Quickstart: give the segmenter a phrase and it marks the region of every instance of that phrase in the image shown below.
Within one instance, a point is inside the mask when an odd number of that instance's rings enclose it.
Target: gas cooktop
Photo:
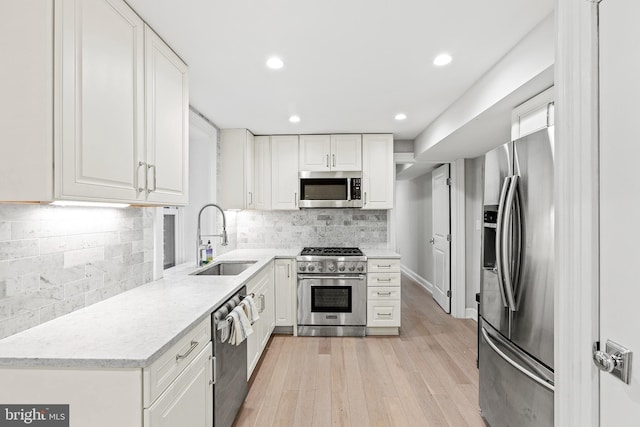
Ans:
[[[359,248],[351,247],[305,247],[300,254],[302,256],[338,256],[342,257],[345,256],[357,256],[361,257],[365,255],[363,253]]]

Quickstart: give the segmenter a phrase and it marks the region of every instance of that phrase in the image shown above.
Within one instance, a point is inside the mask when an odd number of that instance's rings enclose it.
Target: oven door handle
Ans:
[[[332,279],[347,280],[364,280],[366,279],[365,275],[351,276],[328,275],[302,275],[298,274],[298,279],[315,279],[319,280],[328,279],[334,280]]]

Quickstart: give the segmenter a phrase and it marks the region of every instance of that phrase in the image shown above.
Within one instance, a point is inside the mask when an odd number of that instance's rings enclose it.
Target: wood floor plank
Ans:
[[[484,426],[478,407],[478,372],[476,366],[477,324],[472,320],[454,319],[443,311],[420,285],[403,276],[402,281],[402,326],[400,335],[393,337],[338,338],[334,337],[296,337],[285,335],[273,336],[253,377],[249,393],[233,426],[323,426],[424,426],[435,427]]]

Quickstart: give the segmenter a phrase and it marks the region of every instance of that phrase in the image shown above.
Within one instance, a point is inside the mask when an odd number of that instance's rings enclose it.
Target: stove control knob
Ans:
[[[355,267],[356,268],[354,264],[350,264],[348,269],[352,272],[355,271]]]
[[[362,265],[358,265],[357,270],[361,272],[364,271],[364,265],[360,264]]]
[[[300,264],[302,265],[299,265],[299,270],[304,272],[306,270],[306,266],[304,264]]]
[[[345,266],[344,264],[340,264],[338,267],[338,270],[341,272],[345,271]]]
[[[330,272],[334,272],[336,269],[336,265],[332,263],[328,264],[328,267],[327,267]]]
[[[320,262],[317,266],[317,270],[320,271],[324,270],[323,269],[323,264],[321,263]]]
[[[314,272],[314,267],[313,265],[309,265],[308,267],[308,271],[312,272],[313,270]]]

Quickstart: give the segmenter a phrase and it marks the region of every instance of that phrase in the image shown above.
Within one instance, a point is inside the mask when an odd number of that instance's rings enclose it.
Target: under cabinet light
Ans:
[[[125,208],[130,206],[129,204],[121,203],[92,202],[76,201],[55,201],[49,204],[59,206],[64,206],[87,207],[97,207],[118,208]]]
[[[395,115],[395,120],[400,121],[407,119],[407,115],[403,113],[400,113]]]
[[[292,123],[297,123],[301,120],[299,116],[295,115],[294,115],[290,117],[289,120]]]

